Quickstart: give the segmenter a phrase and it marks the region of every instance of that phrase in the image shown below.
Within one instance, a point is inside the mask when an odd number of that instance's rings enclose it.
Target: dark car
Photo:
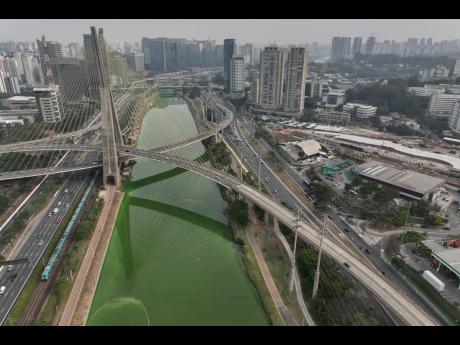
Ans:
[[[443,226],[443,230],[450,230],[450,227],[449,226],[445,226],[444,228]]]
[[[14,281],[16,278],[17,277],[17,273],[13,273],[15,274],[10,275],[9,279],[11,280],[9,281]]]
[[[365,252],[370,255],[373,253],[367,248],[366,247]]]
[[[343,263],[343,264],[346,268],[350,268],[350,265],[346,262]]]
[[[427,228],[429,227],[425,224],[423,224],[422,223],[421,228]]]

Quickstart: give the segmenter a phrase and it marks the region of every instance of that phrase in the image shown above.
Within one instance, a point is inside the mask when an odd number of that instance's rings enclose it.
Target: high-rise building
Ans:
[[[244,93],[245,71],[245,59],[242,57],[238,57],[234,56],[231,61],[230,82],[230,88],[231,92],[236,93]]]
[[[37,101],[38,108],[42,117],[43,122],[49,123],[53,123],[58,122],[62,120],[64,116],[62,105],[61,97],[58,86],[51,86],[46,88],[34,88],[33,91]]]
[[[453,111],[454,104],[460,100],[460,94],[432,94],[429,105],[427,110],[430,115],[436,118],[448,118],[452,115]]]
[[[125,55],[128,66],[133,70],[137,72],[143,71],[145,70],[144,65],[144,54],[140,53],[128,53],[126,54]]]
[[[361,52],[362,46],[362,38],[360,37],[354,37],[353,41],[352,54],[354,56],[359,53]]]
[[[52,68],[52,73],[50,74],[47,73],[47,61],[45,57],[47,54],[49,61],[54,59],[63,57],[62,48],[61,44],[59,42],[51,41],[46,41],[43,35],[41,40],[36,39],[39,56],[39,59],[43,77],[44,77],[44,84],[48,84],[53,80],[49,80],[50,76],[56,76],[58,71],[54,68]]]
[[[304,107],[305,87],[305,83],[307,72],[307,54],[305,48],[296,47],[289,49],[287,61],[284,102],[284,110],[298,113],[303,111]]]
[[[258,104],[259,102],[259,80],[255,79],[257,80],[253,80],[251,84],[250,97],[250,101],[254,104]]]
[[[460,101],[456,101],[453,105],[452,107],[452,111],[449,117],[448,122],[449,128],[453,131],[459,134],[460,134]]]
[[[35,86],[36,82],[34,74],[34,68],[36,65],[35,58],[33,54],[23,54],[21,60],[23,67],[25,78],[26,83],[31,84],[29,85]]]
[[[460,59],[456,59],[455,68],[454,66],[453,75],[455,77],[460,77]]]
[[[272,109],[276,109],[282,107],[283,84],[284,78],[284,52],[282,48],[276,47],[267,47],[260,53],[260,64],[259,87],[259,105],[265,108]]]
[[[128,76],[126,58],[122,54],[118,52],[113,51],[109,53],[108,62],[108,73],[110,78],[110,82],[112,86],[121,85],[128,85]]]
[[[236,53],[237,52],[237,48],[235,39],[225,39],[224,42],[224,89],[226,90],[230,90],[230,78],[231,64],[231,60]]]
[[[370,36],[367,40],[366,44],[365,53],[367,55],[373,55],[374,53],[374,48],[376,43],[376,39],[374,36]]]
[[[250,43],[246,43],[248,44],[238,46],[239,52],[239,54],[238,55],[244,58],[245,62],[245,64],[250,65],[254,64],[253,59],[254,52],[253,45]]]
[[[332,41],[331,51],[330,56],[330,60],[333,64],[334,63],[340,60],[347,59],[350,57],[351,49],[351,38],[349,37],[334,37]]]

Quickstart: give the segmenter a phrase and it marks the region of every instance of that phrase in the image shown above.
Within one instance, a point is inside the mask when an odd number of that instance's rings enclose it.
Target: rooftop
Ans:
[[[296,147],[297,146],[302,149],[306,156],[310,156],[318,154],[321,149],[321,145],[315,140],[307,140],[300,142],[296,143]]]
[[[31,101],[35,102],[35,97],[29,96],[12,96],[14,97],[7,98],[6,101],[11,102],[31,102]]]
[[[426,240],[421,242],[432,251],[432,255],[439,260],[452,271],[460,277],[460,248],[445,247],[436,241],[430,240]]]
[[[403,145],[386,140],[382,140],[369,138],[361,136],[353,135],[332,133],[330,130],[321,130],[315,126],[315,130],[322,131],[317,134],[332,135],[336,139],[350,142],[354,142],[361,145],[366,145],[377,146],[388,149],[391,149],[404,154],[411,156],[424,158],[442,162],[452,166],[452,168],[456,170],[460,170],[460,159],[456,157],[444,154],[440,154],[416,148],[410,148]]]
[[[355,170],[361,175],[385,183],[393,185],[397,187],[409,190],[424,195],[428,193],[435,188],[444,183],[444,180],[409,170],[400,170],[386,164],[376,161],[369,161],[362,164]]]

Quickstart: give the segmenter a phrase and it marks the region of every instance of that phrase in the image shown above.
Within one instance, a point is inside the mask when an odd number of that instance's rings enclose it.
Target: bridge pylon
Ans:
[[[120,175],[117,150],[117,145],[123,145],[123,139],[117,117],[109,82],[107,70],[107,54],[105,42],[103,35],[103,31],[100,27],[98,34],[95,27],[91,27],[91,33],[93,41],[93,47],[95,52],[97,63],[97,69],[99,73],[100,88],[99,86],[101,107],[101,133],[103,160],[103,174],[104,184],[110,184],[118,187],[120,184]]]

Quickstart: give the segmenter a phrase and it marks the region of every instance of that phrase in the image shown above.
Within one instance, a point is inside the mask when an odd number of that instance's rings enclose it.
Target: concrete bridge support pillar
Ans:
[[[269,214],[266,210],[264,213],[264,222],[267,224],[269,224]]]

